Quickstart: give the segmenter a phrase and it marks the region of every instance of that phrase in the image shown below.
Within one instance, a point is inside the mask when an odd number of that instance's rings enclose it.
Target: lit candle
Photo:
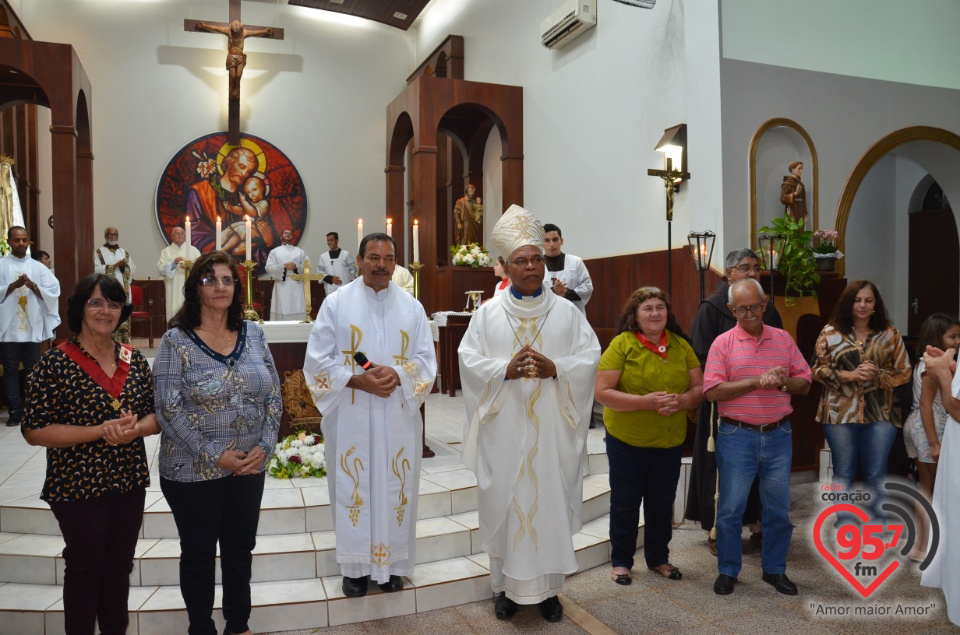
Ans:
[[[771,270],[778,270],[778,265],[780,256],[776,250],[772,250],[771,261]]]
[[[251,235],[252,237],[251,219],[245,215],[244,217],[245,221],[246,247],[246,260],[251,262]]]
[[[358,253],[359,251],[359,246],[362,241],[363,237],[363,219],[359,217],[357,226],[358,236]]]
[[[388,217],[386,220],[386,232],[388,236],[392,237],[392,219]]]
[[[216,250],[221,252],[222,248],[222,226],[220,217],[218,215],[216,225]]]
[[[188,251],[191,246],[191,221],[188,215],[185,219],[185,243]]]
[[[420,262],[419,255],[419,227],[418,220],[415,219],[413,222],[413,256],[414,262]]]

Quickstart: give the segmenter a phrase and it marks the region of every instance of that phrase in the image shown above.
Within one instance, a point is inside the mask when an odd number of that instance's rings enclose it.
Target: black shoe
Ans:
[[[388,593],[396,592],[402,590],[404,586],[403,577],[391,575],[389,581],[378,585],[381,590]]]
[[[514,616],[517,610],[517,604],[506,596],[505,592],[501,592],[497,598],[495,604],[495,612],[496,618],[501,620],[508,619]]]
[[[366,576],[354,578],[343,576],[342,587],[344,594],[348,597],[362,597],[366,595],[367,591],[369,578]]]
[[[563,612],[563,608],[557,596],[553,596],[539,603],[540,612],[543,618],[548,622],[558,622],[562,620]]]
[[[714,592],[718,595],[730,595],[734,590],[734,586],[737,582],[737,578],[729,575],[720,574],[717,578],[714,584]]]
[[[773,574],[763,573],[762,580],[775,588],[779,593],[787,595],[798,595],[798,587],[784,574]]]
[[[20,422],[12,419],[9,419],[7,423],[6,424],[7,427],[16,427],[20,425]]]

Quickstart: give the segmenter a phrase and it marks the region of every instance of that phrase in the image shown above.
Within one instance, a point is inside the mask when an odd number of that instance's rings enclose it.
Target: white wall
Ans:
[[[227,89],[225,37],[183,31],[183,18],[226,21],[226,3],[221,0],[154,2],[130,0],[30,0],[15,7],[35,40],[72,43],[92,84],[95,228],[97,240],[107,224],[119,226],[122,244],[130,249],[138,265],[138,276],[156,275],[154,264],[164,243],[155,219],[156,184],[165,165],[181,147],[197,137],[226,129]],[[284,27],[285,41],[248,39],[245,47],[249,57],[241,86],[241,129],[265,138],[284,152],[298,169],[306,187],[309,210],[302,244],[314,259],[324,249],[326,231],[340,231],[346,248],[354,250],[356,217],[364,216],[366,230],[384,230],[386,104],[402,91],[413,64],[413,37],[396,29],[361,20],[326,21],[327,12],[280,5],[263,3],[243,2],[244,23]]]

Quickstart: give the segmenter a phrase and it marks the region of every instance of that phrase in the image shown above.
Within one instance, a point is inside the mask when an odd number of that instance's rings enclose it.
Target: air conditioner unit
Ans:
[[[562,48],[588,30],[596,25],[596,0],[567,0],[564,5],[541,23],[542,44],[546,47],[552,49]]]

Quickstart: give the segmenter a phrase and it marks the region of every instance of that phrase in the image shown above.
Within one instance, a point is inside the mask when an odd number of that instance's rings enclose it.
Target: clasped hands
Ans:
[[[555,294],[562,297],[565,297],[568,289],[567,285],[559,278],[554,278],[552,284],[552,289]]]
[[[935,376],[941,372],[948,373],[951,377],[956,372],[955,349],[951,348],[944,351],[939,348],[931,346],[927,346],[923,357],[925,365],[925,371],[932,372]]]
[[[351,380],[354,384],[353,387],[376,396],[385,398],[391,395],[400,383],[400,379],[394,367],[371,364],[369,368],[363,373],[359,375],[354,375]]]
[[[557,374],[555,364],[549,359],[529,345],[524,345],[508,363],[505,376],[511,380],[527,378],[547,379],[553,377]]]
[[[247,452],[235,450],[227,450],[222,453],[217,462],[220,467],[231,472],[236,476],[251,475],[258,474],[266,456],[261,447],[256,446]]]
[[[140,431],[138,425],[138,416],[134,413],[128,410],[120,410],[121,416],[115,419],[104,421],[101,425],[101,429],[103,434],[102,438],[110,446],[124,445],[128,444],[140,436]]]
[[[12,284],[11,282],[10,288],[15,289],[25,286],[32,291],[37,291],[37,287],[36,283],[31,280],[26,273],[22,273]]]
[[[879,370],[876,364],[871,360],[867,359],[862,361],[855,370],[847,371],[848,381],[853,381],[866,383],[874,380]]]
[[[765,389],[774,390],[779,389],[787,383],[789,376],[783,367],[778,366],[769,369],[757,377],[759,387]]]
[[[654,408],[659,415],[664,416],[671,416],[681,409],[682,394],[670,393],[663,391],[647,393],[646,398],[653,401]]]

